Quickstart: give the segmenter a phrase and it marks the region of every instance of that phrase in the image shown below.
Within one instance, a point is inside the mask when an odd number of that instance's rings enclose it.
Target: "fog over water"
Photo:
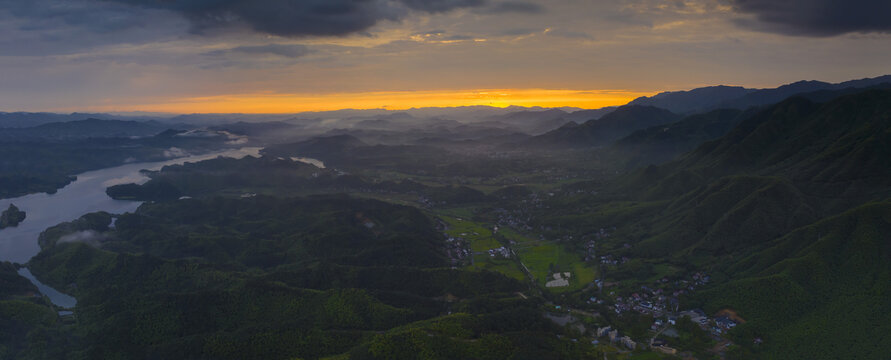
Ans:
[[[53,194],[41,193],[28,195],[16,198],[0,200],[0,209],[4,210],[12,203],[27,214],[26,219],[18,226],[0,230],[0,261],[9,261],[19,263],[25,263],[40,251],[37,240],[40,233],[50,226],[76,219],[85,214],[100,211],[118,214],[135,211],[142,202],[136,201],[113,200],[104,192],[108,186],[126,183],[143,183],[149,179],[139,170],[159,170],[164,166],[211,159],[220,156],[238,158],[246,156],[258,156],[261,148],[249,147],[193,156],[189,156],[160,162],[128,164],[116,167],[87,172],[77,175],[77,180]]]

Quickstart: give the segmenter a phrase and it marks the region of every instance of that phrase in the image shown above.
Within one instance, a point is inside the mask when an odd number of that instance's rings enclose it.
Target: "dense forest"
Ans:
[[[597,354],[590,348],[555,338],[541,339],[542,334],[563,331],[539,315],[540,300],[522,298],[516,294],[527,286],[496,273],[445,268],[441,237],[433,223],[415,208],[338,196],[285,199],[260,196],[248,199],[211,198],[144,205],[135,213],[118,216],[112,229],[110,214],[98,213],[46,230],[41,239],[44,250],[29,265],[49,283],[78,297],[77,322],[71,353],[88,358],[142,357],[149,358],[275,358],[286,357],[315,358],[345,353],[357,358],[381,359],[420,353],[433,354],[435,358],[487,358],[489,352],[502,359],[504,350],[514,352],[521,343],[525,358],[562,358]],[[76,242],[64,241],[64,234],[84,233]]]

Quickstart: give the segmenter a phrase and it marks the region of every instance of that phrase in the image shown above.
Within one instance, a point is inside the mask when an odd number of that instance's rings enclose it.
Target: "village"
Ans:
[[[554,301],[545,312],[548,318],[563,326],[574,326],[582,337],[572,340],[579,341],[587,337],[592,344],[613,347],[617,352],[651,351],[669,355],[683,354],[685,349],[677,347],[677,340],[680,335],[677,329],[678,322],[687,319],[707,333],[715,345],[715,351],[719,356],[722,350],[733,343],[726,337],[728,331],[744,321],[731,311],[723,311],[711,316],[699,308],[684,308],[682,299],[710,283],[712,277],[704,271],[698,271],[680,276],[664,276],[651,283],[638,285],[633,289],[604,279],[605,271],[616,271],[632,260],[627,256],[618,256],[610,254],[598,254],[597,243],[610,238],[610,230],[604,229],[585,237],[583,263],[597,267],[597,277],[585,284],[578,284],[578,276],[572,271],[550,269],[544,279],[537,279],[516,252],[524,245],[511,239],[488,243],[491,247],[484,249],[472,245],[483,236],[491,237],[505,229],[517,229],[532,230],[527,224],[528,218],[499,209],[498,224],[491,227],[490,232],[465,231],[458,233],[451,231],[448,223],[440,219],[440,226],[446,235],[448,254],[454,266],[478,266],[480,261],[516,262],[537,289],[542,286],[549,291],[558,291],[573,284],[575,289],[583,289],[591,294],[583,304],[571,305]],[[589,317],[595,323],[603,323],[605,319],[600,315],[604,310],[618,316],[645,316],[652,319],[647,336],[634,338],[615,325],[610,324],[594,327],[584,326],[581,317]],[[628,249],[630,244],[620,244],[619,249]],[[557,241],[571,240],[571,236],[567,235]],[[545,240],[540,236],[539,241]]]

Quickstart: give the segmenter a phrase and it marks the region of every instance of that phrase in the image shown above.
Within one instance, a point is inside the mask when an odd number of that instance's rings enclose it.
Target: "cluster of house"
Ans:
[[[714,321],[715,326],[712,327],[711,331],[715,334],[722,334],[738,325],[737,322],[729,317],[721,315],[715,318]]]
[[[710,331],[713,335],[718,336],[737,326],[737,322],[728,316],[724,315],[717,316],[712,320],[710,320],[703,310],[696,309],[680,312],[679,317],[687,316],[695,323],[701,327]]]
[[[449,258],[452,266],[457,266],[462,263],[467,257],[471,256],[471,252],[469,247],[464,238],[458,237],[447,236],[446,240],[446,251]]]
[[[504,258],[510,258],[511,254],[510,250],[503,246],[501,247],[487,250],[488,255],[493,258],[497,257]]]
[[[727,316],[718,316],[711,322],[707,316],[701,309],[694,309],[681,312],[676,316],[671,315],[663,317],[656,318],[651,328],[652,330],[657,331],[665,325],[675,325],[679,317],[689,317],[693,322],[698,324],[704,329],[710,326],[713,334],[718,335],[736,326],[737,322]],[[630,349],[636,349],[637,343],[627,336],[623,336],[616,330],[607,326],[596,329],[596,338],[608,337],[611,344],[620,344]],[[667,354],[676,355],[678,350],[669,346],[665,339],[653,338],[650,342],[648,347],[652,350]],[[760,338],[756,338],[756,345],[762,341]],[[600,342],[596,340],[591,343],[596,344]]]
[[[461,265],[465,259],[471,256],[469,245],[463,237],[456,237],[451,235],[446,232],[449,228],[448,224],[441,219],[437,219],[437,229],[443,232],[446,238],[446,252],[451,264],[453,267]]]
[[[511,211],[501,208],[495,210],[498,217],[497,220],[497,224],[524,231],[529,231],[533,229],[529,224],[531,217],[524,209],[516,209]],[[528,200],[523,200],[524,205]]]
[[[585,244],[585,252],[586,252],[584,260],[586,262],[591,262],[591,261],[596,259],[596,242],[593,240],[591,240],[586,243]]]
[[[632,311],[644,314],[651,314],[655,317],[661,317],[667,310],[676,309],[678,305],[678,298],[664,295],[662,289],[651,289],[644,286],[641,292],[636,292],[626,297],[619,296],[615,298],[615,304],[610,308],[618,314],[625,312]]]
[[[624,256],[620,258],[610,255],[600,256],[600,263],[604,265],[618,265],[626,263],[630,260],[628,257],[624,257]]]
[[[637,343],[628,336],[620,336],[618,330],[613,329],[609,326],[599,328],[595,331],[598,338],[601,338],[605,336],[609,338],[611,344],[621,344],[630,349],[634,349],[637,347]]]
[[[698,287],[702,286],[708,283],[710,279],[708,275],[702,272],[695,272],[690,279],[680,279],[672,282],[667,278],[663,278],[659,280],[652,286],[641,285],[641,290],[625,297],[620,296],[615,298],[615,305],[610,308],[617,313],[629,311],[635,311],[641,313],[654,315],[654,317],[660,317],[667,312],[677,311],[679,304],[678,298],[682,295],[692,292]],[[607,261],[612,261],[612,258],[606,258]]]
[[[709,276],[702,272],[697,272],[692,275],[693,283],[695,285],[699,286],[707,284],[710,280],[710,276]]]

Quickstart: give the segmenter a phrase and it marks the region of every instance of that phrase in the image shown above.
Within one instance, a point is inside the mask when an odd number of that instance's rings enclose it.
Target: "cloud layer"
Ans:
[[[255,31],[272,35],[291,37],[312,36],[342,36],[367,30],[381,21],[399,21],[412,11],[431,13],[445,12],[460,8],[483,6],[486,0],[191,0],[169,1],[147,0],[106,0],[146,8],[164,9],[182,14],[192,23],[194,32],[201,33],[212,29],[245,26]]]
[[[481,10],[481,12],[491,14],[521,13],[530,14],[539,14],[545,12],[545,8],[541,5],[535,3],[522,1],[505,1],[503,2],[497,3]]]
[[[742,25],[764,31],[773,32],[791,35],[824,37],[856,32],[862,33],[873,32],[891,32],[891,1],[883,0],[731,0],[734,10],[741,13],[754,15],[757,21],[745,20],[738,20]]]
[[[376,104],[344,94],[486,89],[613,89],[639,91],[674,90],[716,84],[768,87],[804,79],[838,81],[887,74],[891,53],[888,15],[891,1],[833,0],[290,0],[0,0],[0,111],[90,111],[188,109],[174,104],[203,104],[204,99],[225,99],[215,103],[228,109],[242,107],[244,111],[268,111],[253,104],[285,104],[277,96],[291,97],[304,104],[329,105],[347,98],[354,107],[394,105],[385,96]]]
[[[222,55],[234,53],[253,55],[273,55],[291,59],[301,57],[312,53],[311,49],[303,45],[297,44],[267,44],[265,45],[260,45],[240,46],[225,50],[218,50],[207,53],[209,55]]]

